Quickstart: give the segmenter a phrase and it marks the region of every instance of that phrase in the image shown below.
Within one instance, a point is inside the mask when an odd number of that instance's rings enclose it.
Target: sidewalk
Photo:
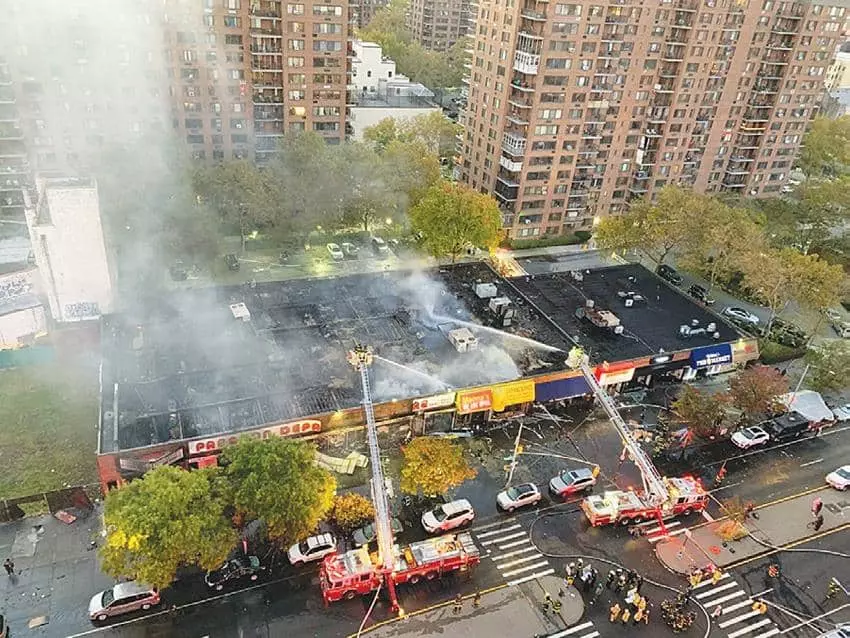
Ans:
[[[581,595],[572,587],[566,588],[562,579],[553,576],[549,576],[515,587],[502,587],[484,594],[479,607],[474,607],[471,595],[465,598],[461,609],[457,614],[451,601],[403,618],[389,621],[367,629],[363,633],[375,638],[410,636],[440,635],[449,638],[469,638],[473,636],[537,636],[560,635],[565,629],[578,623],[584,613],[584,605]],[[560,601],[562,606],[559,612],[544,612],[543,607],[545,593],[549,593],[552,599]],[[559,587],[564,596],[558,596]]]
[[[87,518],[66,524],[49,515],[22,520],[0,525],[0,554],[4,558],[11,557],[15,564],[16,578],[8,578],[3,574],[0,584],[0,608],[6,617],[12,635],[65,636],[73,626],[88,625],[87,606],[92,595],[112,584],[98,569],[97,552],[91,541],[99,539],[101,522],[100,509],[95,509]],[[41,629],[32,632],[28,627]]]
[[[676,573],[687,574],[695,567],[702,567],[711,562],[722,568],[744,560],[768,553],[773,549],[769,546],[782,547],[841,527],[850,523],[850,497],[826,486],[815,492],[756,508],[757,519],[749,518],[745,525],[751,535],[737,541],[725,542],[717,535],[717,529],[723,521],[717,521],[689,529],[690,537],[682,535],[660,541],[655,547],[656,555],[665,567]],[[824,525],[816,532],[806,526],[812,520],[811,507],[814,497],[820,497],[823,502]]]

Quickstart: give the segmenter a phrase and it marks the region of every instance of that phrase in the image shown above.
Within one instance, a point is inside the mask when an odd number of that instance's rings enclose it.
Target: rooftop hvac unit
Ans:
[[[475,293],[478,298],[483,299],[487,299],[491,298],[496,297],[498,293],[496,285],[493,283],[477,283],[475,286]]]
[[[595,302],[591,299],[586,299],[585,304],[585,308],[588,309],[593,309],[595,306]]]
[[[491,298],[488,306],[490,311],[492,311],[496,317],[496,324],[505,327],[512,325],[512,320],[515,314],[515,310],[510,299],[504,296]]]
[[[581,271],[575,270],[574,271],[570,271],[570,275],[574,280],[579,282],[583,281],[584,277],[583,273]]]
[[[478,349],[478,339],[473,335],[469,329],[465,328],[459,328],[454,330],[449,331],[447,335],[448,338],[458,352],[464,353],[470,351]]]
[[[240,302],[240,303],[231,304],[229,307],[232,314],[235,319],[241,320],[245,322],[250,321],[251,317],[250,311],[248,309],[245,304]]]

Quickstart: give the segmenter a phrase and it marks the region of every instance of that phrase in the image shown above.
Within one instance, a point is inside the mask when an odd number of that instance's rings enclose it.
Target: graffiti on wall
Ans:
[[[77,303],[66,304],[64,310],[64,316],[66,320],[76,320],[92,318],[96,318],[100,316],[99,304],[92,302],[79,302]]]
[[[27,294],[33,291],[33,285],[31,280],[28,275],[20,275],[3,278],[0,282],[0,301],[17,297]]]

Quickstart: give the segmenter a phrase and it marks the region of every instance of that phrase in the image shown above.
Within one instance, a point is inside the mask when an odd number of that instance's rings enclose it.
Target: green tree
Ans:
[[[340,494],[334,497],[331,513],[331,518],[344,532],[350,532],[375,518],[375,509],[373,503],[367,498],[355,492],[349,492],[344,494]]]
[[[385,118],[364,131],[364,139],[373,145],[379,152],[383,152],[391,142],[420,142],[428,152],[436,155],[441,158],[452,156],[455,148],[456,136],[463,128],[449,119],[441,112],[435,111],[425,114],[419,115],[408,120],[398,121],[394,118]]]
[[[337,167],[336,174],[342,182],[340,193],[342,193],[342,222],[346,225],[356,224],[361,226],[364,231],[369,231],[375,221],[392,215],[395,211],[396,197],[394,197],[395,185],[387,183],[384,178],[382,158],[369,144],[352,142],[344,145],[336,152],[335,161]]]
[[[806,385],[817,392],[841,391],[850,386],[846,372],[850,367],[850,344],[842,340],[826,341],[814,348],[809,348],[806,353],[805,359],[809,367],[809,371],[805,379]]]
[[[733,405],[742,411],[746,420],[758,420],[762,416],[771,416],[782,406],[778,397],[788,391],[788,380],[776,368],[761,365],[757,365],[748,368],[736,375],[730,383],[729,395]]]
[[[798,165],[808,177],[833,177],[847,171],[850,160],[850,116],[844,116],[839,118],[818,117],[812,123],[809,130],[804,139],[804,144],[798,161]]]
[[[423,233],[423,246],[434,257],[450,256],[453,263],[469,245],[491,249],[495,248],[501,238],[501,215],[496,201],[490,196],[479,193],[463,185],[441,182],[431,187],[418,204],[411,209],[409,215],[414,230]]]
[[[315,466],[315,447],[304,441],[275,437],[265,440],[243,437],[238,443],[225,447],[220,458],[225,492],[238,514],[247,520],[260,519],[266,523],[269,537],[284,546],[300,540],[312,532],[331,509],[336,486],[335,478],[325,470]]]
[[[391,142],[399,140],[402,134],[398,119],[392,117],[388,117],[381,120],[372,126],[366,128],[363,133],[363,139],[368,143],[372,144],[378,152],[383,152]]]
[[[713,393],[699,390],[689,385],[685,385],[676,400],[672,405],[673,421],[688,429],[694,435],[703,438],[711,437],[716,435],[727,414],[726,409],[729,403],[729,397],[723,393]]]
[[[711,198],[677,186],[667,186],[661,190],[656,203],[644,199],[634,203],[627,214],[603,218],[594,234],[597,245],[604,249],[619,251],[638,250],[657,265],[662,264],[666,258],[682,249],[699,227],[701,218],[716,205]]]
[[[414,140],[409,142],[394,141],[387,145],[382,155],[382,173],[387,184],[392,185],[394,195],[396,199],[396,210],[400,213],[405,213],[413,206],[417,204],[431,187],[438,183],[440,176],[440,167],[437,157],[427,151],[421,142]]]
[[[430,437],[418,437],[402,448],[403,459],[400,484],[401,491],[410,494],[421,494],[428,496],[443,494],[476,476],[476,472],[468,463],[464,457],[462,448],[445,439]]]
[[[196,565],[205,570],[214,569],[223,562],[238,540],[237,534],[224,514],[224,505],[213,489],[212,473],[208,470],[188,471],[169,466],[162,466],[153,469],[143,477],[107,494],[104,512],[105,541],[100,550],[103,571],[116,578],[132,578],[162,589],[172,582],[179,567],[186,565]]]

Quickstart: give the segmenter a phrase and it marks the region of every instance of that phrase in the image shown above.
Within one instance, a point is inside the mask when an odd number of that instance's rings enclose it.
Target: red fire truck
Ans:
[[[658,505],[634,491],[607,491],[601,494],[587,497],[582,501],[582,509],[592,525],[597,526],[618,523],[622,525],[636,524],[653,519],[662,519],[704,510],[708,503],[708,495],[697,479],[690,477],[664,478],[663,482],[666,489],[666,499]]]
[[[468,532],[443,536],[412,543],[400,549],[396,546],[394,571],[389,575],[395,584],[409,583],[414,584],[424,580],[432,580],[452,572],[469,570],[480,562],[480,552]],[[319,578],[325,604],[343,599],[350,600],[358,596],[374,592],[380,585],[384,577],[379,568],[377,556],[373,557],[366,546],[325,558],[320,567]]]

